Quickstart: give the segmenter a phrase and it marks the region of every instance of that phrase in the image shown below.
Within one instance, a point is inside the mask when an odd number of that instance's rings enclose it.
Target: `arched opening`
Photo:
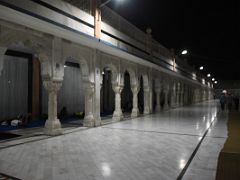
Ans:
[[[60,89],[57,93],[57,108],[58,118],[63,126],[63,127],[68,126],[66,127],[73,126],[81,126],[83,125],[83,121],[85,114],[85,93],[82,69],[83,67],[73,59],[67,58],[66,62],[64,66],[64,75],[62,85]],[[42,86],[42,111],[45,116],[47,115],[48,111],[48,98],[46,89]]]
[[[20,116],[27,116],[28,114],[32,114],[32,94],[33,80],[32,82],[33,74],[33,59],[31,54],[25,53],[19,51],[11,50],[7,50],[3,58],[3,67],[2,71],[0,75],[0,88],[1,92],[0,111],[0,122],[4,122],[3,131],[4,127],[9,128],[9,130],[13,129],[17,126],[26,125],[21,122],[12,125],[13,120],[20,120]]]
[[[133,107],[133,95],[131,89],[130,75],[127,70],[124,74],[124,87],[121,94],[121,107],[124,114],[125,115],[129,116],[131,112]]]
[[[115,94],[112,87],[112,79],[113,77],[111,69],[107,67],[106,66],[103,70],[102,75],[102,82],[100,102],[101,108],[101,114],[102,120],[107,119],[111,117],[112,117],[115,107],[114,108],[115,100]]]
[[[140,80],[140,85],[139,83],[140,87],[138,95],[138,105],[139,113],[142,114],[143,114],[144,110],[144,87],[143,78],[141,75]]]

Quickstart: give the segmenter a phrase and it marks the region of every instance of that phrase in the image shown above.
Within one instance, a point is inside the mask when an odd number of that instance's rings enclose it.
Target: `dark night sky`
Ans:
[[[183,49],[187,48],[190,52],[187,58],[189,62],[197,67],[204,64],[205,70],[204,74],[211,73],[219,80],[228,79],[240,79],[240,75],[239,71],[240,65],[239,55],[240,41],[240,5],[238,1],[231,0],[225,1],[221,0],[217,1],[210,0],[206,1],[202,0],[197,1],[183,0],[124,0],[120,3],[113,0],[109,5],[113,9],[128,20],[141,29],[145,31],[146,27],[151,27],[153,31],[153,37],[163,45],[168,48],[173,48],[179,52]]]

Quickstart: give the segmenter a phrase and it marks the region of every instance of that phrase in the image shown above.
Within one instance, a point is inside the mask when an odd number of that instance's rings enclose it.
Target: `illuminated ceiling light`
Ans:
[[[198,69],[203,70],[205,68],[202,66]]]
[[[186,50],[184,50],[180,53],[183,55],[189,54],[188,53],[188,51]]]
[[[219,82],[217,81],[213,82],[216,84]]]
[[[215,81],[215,78],[212,78],[212,81]]]
[[[211,77],[211,74],[207,74],[207,77]]]

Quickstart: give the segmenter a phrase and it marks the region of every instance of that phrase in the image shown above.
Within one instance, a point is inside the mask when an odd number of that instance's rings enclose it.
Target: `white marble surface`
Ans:
[[[166,180],[176,179],[185,165],[212,120],[215,122],[189,167],[183,179],[214,179],[215,173],[217,156],[224,142],[226,135],[226,122],[222,113],[218,118],[216,106],[214,102],[210,102],[186,107],[130,120],[107,125],[106,126],[79,131],[68,134],[12,147],[0,150],[0,172],[22,179],[58,179],[104,180],[108,179],[115,180]]]

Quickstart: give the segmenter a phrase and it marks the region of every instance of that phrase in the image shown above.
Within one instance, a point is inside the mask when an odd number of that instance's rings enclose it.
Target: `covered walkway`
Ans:
[[[157,114],[148,115],[127,121],[123,121],[95,128],[86,129],[63,135],[2,149],[0,151],[0,172],[6,174],[22,179],[65,179],[103,180],[107,179],[116,180],[122,180],[127,179],[131,180],[160,179],[215,179],[218,155],[222,148],[227,137],[227,114],[218,111],[218,104],[214,100],[202,103],[162,112]]]

